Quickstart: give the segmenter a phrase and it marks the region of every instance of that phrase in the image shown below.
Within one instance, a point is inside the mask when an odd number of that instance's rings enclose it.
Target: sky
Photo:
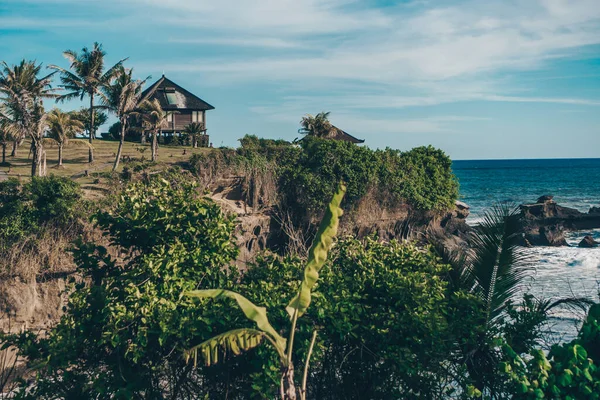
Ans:
[[[128,56],[127,64],[139,78],[159,79],[163,74],[214,106],[215,110],[207,112],[207,128],[214,146],[236,146],[239,138],[246,134],[290,140],[300,136],[297,132],[302,115],[330,111],[330,121],[374,148],[390,147],[404,150],[428,144],[441,148],[454,159],[600,157],[600,0],[207,0],[0,0],[0,59],[12,65],[24,58],[67,67],[62,51],[91,47],[94,41],[102,43],[110,64]],[[79,103],[68,103],[62,108],[78,108]]]

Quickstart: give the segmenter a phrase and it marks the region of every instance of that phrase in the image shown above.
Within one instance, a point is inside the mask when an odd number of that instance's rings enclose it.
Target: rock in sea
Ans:
[[[600,243],[594,240],[591,236],[588,235],[583,238],[583,240],[579,243],[578,247],[587,248],[599,247]]]

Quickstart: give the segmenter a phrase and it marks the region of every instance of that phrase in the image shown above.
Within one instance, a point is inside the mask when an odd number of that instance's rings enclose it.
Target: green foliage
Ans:
[[[187,296],[200,299],[211,298],[217,299],[224,298],[229,298],[235,300],[240,309],[248,319],[256,323],[257,328],[272,339],[273,343],[280,354],[285,353],[286,341],[271,325],[267,317],[266,308],[257,306],[243,296],[235,292],[221,289],[205,289],[186,292]],[[185,352],[188,355],[199,350],[202,351],[207,365],[218,362],[218,357],[215,356],[217,345],[226,345],[230,348],[237,346],[241,339],[246,337],[257,338],[256,334],[249,330],[234,330],[236,334],[224,334],[209,340]],[[253,340],[254,345],[244,347],[253,348],[260,343]],[[236,354],[240,354],[237,350]],[[233,343],[233,346],[228,343]]]
[[[79,108],[81,109],[72,112],[74,118],[75,118],[83,123],[85,129],[89,134],[90,128],[91,117],[89,109],[84,108]],[[108,117],[107,113],[101,110],[96,109],[94,112],[94,132],[96,132],[100,126],[104,125],[108,121]]]
[[[107,248],[91,243],[79,243],[75,253],[75,259],[84,280],[76,283],[61,321],[45,336],[21,342],[21,349],[34,365],[41,367],[36,387],[26,398],[89,398],[89,393],[100,393],[102,398],[156,398],[186,396],[195,375],[185,364],[181,356],[183,350],[236,322],[240,319],[223,312],[222,307],[200,308],[189,299],[181,296],[181,292],[210,287],[231,287],[237,278],[237,271],[227,268],[238,254],[233,237],[234,219],[224,215],[216,203],[197,195],[192,184],[156,178],[146,184],[136,183],[131,185],[112,210],[97,215],[98,225],[106,231],[112,247]],[[121,260],[114,259],[111,254],[121,254]]]
[[[306,312],[310,304],[311,298],[311,291],[319,278],[319,271],[326,262],[328,253],[336,236],[342,211],[340,205],[346,191],[344,184],[340,182],[337,192],[333,197],[326,212],[310,250],[307,264],[304,271],[304,278],[301,283],[299,291],[290,302],[286,309],[291,318],[291,326],[286,349],[286,341],[271,325],[266,314],[266,308],[257,306],[240,294],[225,290],[199,290],[185,293],[189,296],[200,298],[213,298],[217,299],[223,297],[234,299],[247,318],[255,323],[260,331],[252,329],[236,329],[217,336],[206,341],[186,352],[189,359],[189,354],[194,354],[195,359],[198,351],[202,352],[206,365],[219,361],[218,352],[220,348],[231,351],[236,355],[240,354],[240,349],[249,350],[259,345],[262,337],[267,338],[276,350],[280,358],[280,367],[282,372],[280,388],[283,399],[296,399],[296,389],[294,381],[293,353],[294,341],[298,318]],[[308,371],[309,359],[316,336],[315,331],[305,363],[305,378]],[[302,400],[306,399],[306,380],[304,377],[299,394]]]
[[[483,308],[476,298],[462,292],[451,292],[444,278],[448,270],[432,252],[418,248],[411,244],[385,243],[369,240],[365,243],[352,239],[344,239],[337,243],[331,256],[321,271],[319,281],[312,295],[313,301],[297,330],[294,359],[305,358],[312,329],[318,329],[318,339],[311,363],[308,391],[313,398],[325,399],[354,398],[442,398],[451,391],[451,382],[459,361],[453,358],[462,342],[472,340],[480,323]],[[267,257],[258,260],[243,277],[239,291],[256,302],[269,305],[269,319],[274,326],[287,323],[290,315],[281,311],[286,299],[298,289],[288,281],[301,281],[303,267],[301,261],[293,258],[282,259]],[[256,362],[239,360],[241,368],[249,372],[252,378],[251,382],[267,399],[272,397],[272,382],[276,373],[265,376],[255,366]],[[235,378],[241,388],[246,381],[240,376]],[[271,359],[263,356],[264,364],[269,367]],[[456,385],[469,384],[453,381]],[[267,366],[261,371],[270,371]]]
[[[405,153],[389,149],[376,151],[347,142],[324,139],[308,135],[297,145],[247,135],[240,140],[241,146],[238,150],[225,149],[194,155],[190,160],[191,169],[205,185],[216,181],[218,177],[231,175],[246,176],[253,174],[273,176],[275,185],[269,187],[270,195],[262,195],[268,199],[277,199],[277,204],[282,211],[292,217],[292,224],[301,229],[306,229],[320,219],[322,211],[333,194],[339,181],[344,181],[347,186],[347,194],[344,203],[344,210],[351,210],[370,193],[375,193],[375,200],[381,208],[393,207],[407,203],[419,211],[443,211],[452,207],[458,196],[458,185],[451,169],[451,161],[442,151],[429,147],[417,148]],[[254,186],[248,182],[247,187]]]
[[[271,150],[278,148],[291,146],[290,142],[280,139],[272,139],[260,138],[255,135],[250,135],[246,134],[243,138],[239,139],[240,144],[242,149],[247,150],[259,150],[264,153],[267,153]]]
[[[0,248],[5,248],[27,235],[36,233],[43,224],[53,224],[58,230],[61,226],[65,227],[82,215],[81,191],[78,184],[68,178],[51,175],[47,177],[32,177],[31,181],[23,185],[15,178],[0,182]]]
[[[500,371],[507,377],[512,398],[517,399],[535,399],[546,398],[550,399],[589,400],[600,398],[600,349],[600,305],[595,305],[590,308],[588,316],[581,329],[577,338],[570,343],[553,346],[547,357],[542,350],[532,350],[527,359],[521,358],[507,343],[503,347],[503,352],[505,359],[500,365]]]
[[[396,150],[388,149],[377,152],[379,181],[382,188],[386,188],[399,199],[404,199],[416,208],[422,210],[436,210],[441,211],[451,208],[458,197],[458,183],[451,169],[451,160],[442,150],[436,149],[431,146],[416,147],[408,152],[400,152]]]

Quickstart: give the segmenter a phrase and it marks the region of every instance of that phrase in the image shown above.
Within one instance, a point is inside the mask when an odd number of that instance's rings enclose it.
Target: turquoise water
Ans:
[[[586,213],[591,206],[600,206],[600,159],[550,159],[546,160],[497,160],[453,161],[454,171],[460,182],[461,200],[471,205],[471,214],[467,221],[473,225],[481,218],[483,211],[495,202],[506,201],[518,204],[535,202],[539,196],[547,194],[553,195],[556,202],[562,205],[575,208]],[[597,300],[600,283],[600,248],[584,249],[575,246],[587,233],[600,242],[600,230],[569,233],[567,240],[572,247],[539,247],[528,249],[533,259],[532,271],[524,290],[538,296],[557,298],[567,296],[587,296]],[[568,310],[561,310],[554,315],[553,328],[563,340],[570,340],[576,332],[581,315]]]

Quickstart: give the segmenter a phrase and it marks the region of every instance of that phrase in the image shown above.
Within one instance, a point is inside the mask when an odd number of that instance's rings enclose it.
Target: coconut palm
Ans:
[[[204,134],[206,130],[203,123],[199,122],[194,122],[184,127],[184,133],[188,135],[191,139],[193,148],[198,148],[198,140],[200,136]]]
[[[6,149],[9,143],[14,142],[16,133],[17,135],[19,131],[15,128],[14,123],[5,113],[2,109],[4,107],[0,107],[0,144],[2,147],[2,160],[1,164],[6,166]]]
[[[120,160],[128,122],[131,117],[138,114],[142,93],[143,86],[148,78],[144,80],[134,80],[132,77],[133,69],[127,69],[122,66],[118,66],[113,84],[105,87],[102,92],[103,104],[116,115],[120,123],[120,140],[117,153],[113,167],[113,171],[117,170]]]
[[[84,130],[84,124],[76,118],[71,113],[67,113],[55,108],[48,114],[48,118],[47,120],[49,129],[48,132],[48,137],[53,140],[58,144],[58,162],[57,166],[59,167],[63,166],[63,148],[69,141]]]
[[[1,100],[4,105],[5,114],[13,121],[12,125],[13,133],[20,136],[27,135],[31,137],[31,149],[33,153],[32,176],[45,174],[45,153],[43,145],[43,137],[45,130],[45,124],[46,116],[42,102],[46,98],[57,98],[51,86],[51,78],[54,72],[39,79],[38,75],[41,69],[41,64],[36,65],[35,61],[22,60],[18,65],[9,66],[4,61],[1,65],[0,78],[0,92]]]
[[[152,133],[152,142],[151,146],[152,150],[152,161],[156,161],[158,154],[158,140],[157,142],[158,135],[162,135],[162,128],[166,125],[168,117],[176,112],[163,110],[158,98],[151,101],[145,101],[140,107],[142,114],[142,122],[144,129]]]
[[[300,122],[301,128],[298,132],[308,135],[322,138],[327,137],[330,133],[333,127],[328,118],[329,118],[330,112],[322,112],[314,116],[308,114],[302,118]]]
[[[89,140],[90,145],[89,152],[89,162],[93,162],[94,158],[93,148],[91,145],[95,136],[94,111],[94,103],[95,97],[99,94],[103,87],[109,84],[118,72],[119,68],[126,59],[122,59],[109,69],[105,71],[104,64],[104,59],[106,52],[102,49],[102,45],[96,42],[91,50],[86,47],[83,48],[81,54],[71,50],[63,52],[64,57],[70,62],[70,71],[55,65],[51,65],[50,67],[60,72],[62,84],[59,86],[65,89],[67,93],[58,97],[57,101],[63,101],[78,98],[82,101],[85,96],[89,96],[90,131]]]

